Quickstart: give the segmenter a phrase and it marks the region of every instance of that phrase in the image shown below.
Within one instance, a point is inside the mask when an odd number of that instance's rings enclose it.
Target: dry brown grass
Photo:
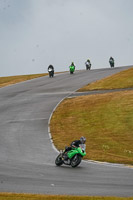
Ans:
[[[58,107],[55,111],[52,117],[50,126],[53,139],[55,145],[59,150],[62,149],[66,146],[70,145],[71,141],[80,138],[83,134],[87,139],[87,154],[86,159],[112,162],[121,163],[133,164],[133,147],[132,143],[133,139],[133,91],[125,91],[123,92],[117,92],[105,94],[83,96],[69,99],[65,99]]]
[[[122,71],[116,74],[105,78],[89,84],[86,86],[78,90],[80,92],[92,90],[100,90],[109,89],[126,88],[133,88],[133,68],[130,68],[130,69]]]
[[[11,85],[16,83],[25,81],[30,80],[36,78],[37,78],[48,75],[48,73],[44,73],[42,74],[38,74],[24,75],[12,76],[4,77],[0,77],[0,88],[6,86]]]
[[[133,197],[97,197],[81,196],[76,196],[60,195],[46,195],[30,194],[21,194],[5,193],[0,193],[0,200],[52,200],[50,199],[55,200],[133,200]]]

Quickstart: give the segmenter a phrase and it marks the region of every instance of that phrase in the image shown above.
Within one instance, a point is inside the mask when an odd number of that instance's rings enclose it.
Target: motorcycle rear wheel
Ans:
[[[57,166],[61,166],[63,163],[62,156],[63,155],[59,154],[56,159],[55,162],[55,163]]]
[[[73,168],[78,166],[81,162],[82,159],[81,156],[76,154],[72,159],[71,161],[71,165]]]

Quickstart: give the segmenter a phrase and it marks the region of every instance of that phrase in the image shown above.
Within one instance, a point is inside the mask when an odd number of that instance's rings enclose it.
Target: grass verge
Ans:
[[[89,84],[78,90],[80,92],[92,90],[99,90],[110,89],[127,88],[133,88],[133,68],[129,68],[131,69],[120,71],[122,72],[116,73],[116,74],[105,78]]]
[[[48,73],[44,73],[42,74],[38,74],[24,75],[12,76],[4,77],[0,77],[0,88],[6,86],[11,85],[16,83],[25,81],[30,80],[36,78],[37,78],[48,75]]]
[[[50,199],[55,200],[133,200],[133,197],[97,197],[81,196],[73,196],[57,195],[42,195],[26,194],[20,194],[4,193],[0,193],[0,200],[52,200]]]
[[[53,140],[55,145],[59,150],[64,148],[66,146],[70,145],[72,140],[79,139],[83,134],[87,139],[86,145],[87,149],[87,154],[85,158],[90,160],[105,161],[115,163],[133,164],[133,147],[132,143],[133,139],[133,91],[116,92],[104,94],[91,95],[65,99],[57,108],[52,116],[51,121],[50,127]]]

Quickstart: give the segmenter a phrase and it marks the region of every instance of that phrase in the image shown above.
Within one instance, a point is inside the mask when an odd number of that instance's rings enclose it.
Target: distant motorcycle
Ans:
[[[54,76],[54,72],[53,69],[50,68],[48,69],[49,77],[53,77]]]
[[[114,61],[112,60],[113,61],[109,61],[111,68],[114,67]]]
[[[75,67],[74,66],[70,66],[69,70],[70,68],[70,74],[73,74],[75,70]]]
[[[87,64],[86,65],[86,70],[90,70],[91,68],[91,63]]]
[[[112,57],[110,57],[109,61],[111,68],[114,67],[114,58]]]
[[[78,166],[81,163],[82,157],[86,155],[86,154],[85,150],[86,146],[85,144],[81,144],[78,148],[71,148],[73,149],[67,152],[64,151],[58,155],[55,161],[55,164],[58,166],[60,166],[64,164],[67,165],[71,165],[73,168]],[[66,155],[64,154],[67,154],[67,159],[65,159]]]

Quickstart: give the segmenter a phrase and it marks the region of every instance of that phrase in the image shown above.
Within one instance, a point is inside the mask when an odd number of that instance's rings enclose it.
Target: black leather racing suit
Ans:
[[[70,146],[71,147],[66,147],[65,152],[67,152],[71,150],[73,146],[74,147],[77,147],[78,148],[80,144],[82,144],[80,140],[76,140],[72,142]]]

